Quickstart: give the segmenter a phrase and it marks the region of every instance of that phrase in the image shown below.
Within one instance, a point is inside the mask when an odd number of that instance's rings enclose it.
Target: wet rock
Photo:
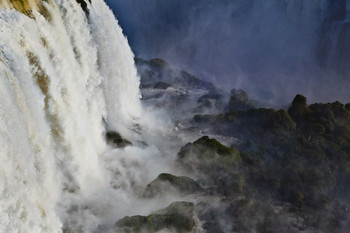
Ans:
[[[158,211],[148,216],[134,216],[130,217],[128,216],[118,221],[115,225],[115,232],[130,233],[151,233],[166,229],[171,230],[175,232],[182,233],[190,233],[194,232],[195,222],[193,218],[194,212],[194,204],[190,202],[175,202],[170,205],[166,208]]]
[[[127,146],[132,145],[132,144],[129,140],[125,139],[117,132],[113,131],[110,131],[106,133],[106,138],[108,143],[113,145],[118,148],[123,148]]]
[[[89,16],[90,11],[89,13],[89,11],[87,2],[84,0],[76,0],[77,2],[78,3],[79,3],[83,11],[85,12],[86,16]],[[90,4],[91,2],[91,0],[87,0],[89,1]]]
[[[154,197],[163,194],[167,192],[177,192],[182,195],[200,193],[204,191],[201,187],[200,184],[191,178],[184,176],[174,176],[170,174],[162,173],[153,181],[149,184],[147,186],[144,192],[143,196],[146,197]]]
[[[213,195],[219,195],[230,196],[242,191],[245,186],[245,178],[240,169],[242,161],[239,151],[233,147],[234,148],[229,148],[214,139],[204,136],[193,143],[189,143],[182,148],[178,154],[178,164],[188,172],[192,172],[199,180],[198,181],[202,187],[206,187],[206,192]]]
[[[198,172],[204,176],[208,176],[238,169],[242,161],[238,150],[226,147],[215,139],[211,139],[207,136],[205,136],[192,143],[190,143],[181,148],[180,152],[178,154],[179,162],[191,171]]]

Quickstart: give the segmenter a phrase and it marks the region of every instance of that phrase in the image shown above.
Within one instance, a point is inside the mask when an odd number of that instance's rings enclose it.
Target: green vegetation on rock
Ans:
[[[207,233],[236,232],[253,233],[282,232],[286,233],[305,232],[345,232],[350,211],[350,104],[332,103],[308,105],[306,97],[297,94],[288,110],[280,110],[250,107],[245,109],[241,106],[240,110],[211,115],[195,115],[192,121],[192,128],[207,129],[209,133],[238,139],[229,147],[224,145],[217,140],[204,136],[193,142],[187,144],[180,149],[176,159],[176,166],[197,180],[182,176],[178,177],[170,174],[162,173],[145,188],[144,197],[157,198],[168,191],[180,193],[180,197],[189,194],[195,195],[200,202],[190,208],[200,220],[202,229]],[[154,232],[165,229],[172,229],[176,232],[191,232],[194,228],[193,215],[183,215],[183,209],[172,206],[148,216],[127,217],[119,221],[116,226],[126,232]],[[209,96],[203,96],[202,104],[210,104],[206,100]]]
[[[120,220],[115,224],[115,228],[116,232],[131,233],[151,233],[166,229],[171,230],[175,232],[182,233],[192,233],[194,229],[195,223],[193,218],[194,210],[194,204],[190,202],[175,202],[170,205],[166,208],[158,211],[148,216],[138,216],[126,217]]]
[[[205,174],[209,174],[216,173],[220,171],[223,172],[234,171],[238,169],[242,162],[239,151],[225,146],[216,140],[214,139],[210,139],[207,135],[202,137],[193,143],[190,143],[181,148],[180,152],[178,154],[178,161],[192,171],[201,173]]]
[[[197,182],[191,178],[183,176],[178,177],[170,174],[162,173],[153,181],[149,184],[147,186],[144,192],[143,196],[146,197],[154,197],[159,195],[165,192],[175,191],[183,195],[203,192],[203,190],[198,182]]]

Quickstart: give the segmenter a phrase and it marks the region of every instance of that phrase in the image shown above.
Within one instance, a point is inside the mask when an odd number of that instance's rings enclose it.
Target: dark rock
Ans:
[[[163,190],[162,184],[181,193],[198,195],[207,201],[206,205],[199,204],[195,207],[197,216],[203,224],[204,232],[283,232],[287,233],[306,232],[343,232],[348,223],[350,192],[350,104],[345,105],[339,102],[308,105],[306,96],[296,95],[287,111],[263,108],[255,108],[245,91],[233,90],[225,113],[206,115],[196,115],[191,122],[193,129],[205,129],[209,134],[238,139],[230,149],[216,140],[204,137],[181,148],[177,158],[179,167],[195,177],[196,181],[182,177],[176,177],[169,174],[162,174],[146,188],[145,196],[154,197]],[[212,86],[185,72],[171,72],[168,66],[156,60],[146,74],[158,78],[148,86],[153,88],[157,82],[167,82],[174,87],[179,87],[180,97],[174,98],[174,112],[179,112],[180,104],[186,105],[190,99],[204,109],[215,107],[216,101],[221,101],[220,92],[213,90]],[[134,225],[150,226],[148,233],[156,230],[153,226],[164,229],[164,225],[157,214],[153,214],[152,224],[147,223],[147,217],[137,217]],[[198,98],[190,98],[191,89],[203,88],[206,92]],[[202,187],[206,192],[197,192],[197,187]],[[174,78],[168,82],[168,73]],[[342,207],[337,203],[345,203]]]
[[[233,148],[229,148],[223,145],[215,139],[211,139],[207,136],[205,136],[192,143],[190,143],[181,148],[180,152],[178,154],[178,160],[179,164],[189,171],[204,179],[207,184],[211,183],[216,183],[217,179],[224,174],[234,172],[238,170],[242,162],[239,151]]]
[[[227,101],[228,97],[226,92],[217,88],[211,83],[204,81],[189,73],[172,67],[163,60],[159,59],[155,59],[148,61],[139,58],[135,58],[135,62],[137,66],[138,72],[141,78],[141,85],[142,101],[147,105],[161,107],[166,110],[174,121],[182,120],[185,118],[191,117],[194,112],[198,113],[205,112],[216,113],[221,112],[224,107],[224,105]]]
[[[195,115],[192,121],[200,127],[211,127],[215,134],[219,134],[238,138],[242,141],[249,140],[252,138],[260,137],[270,135],[276,135],[286,131],[288,132],[296,129],[296,124],[285,110],[281,110],[277,111],[272,109],[258,108],[260,109],[251,109],[245,112],[240,111],[215,115]]]
[[[216,180],[216,186],[217,184],[216,190],[217,194],[220,194],[225,196],[229,196],[236,193],[244,190],[245,186],[245,178],[244,174],[240,173],[230,173],[223,175],[219,176]]]
[[[127,146],[132,145],[132,144],[129,140],[125,139],[117,132],[113,131],[110,131],[106,133],[106,138],[108,143],[112,144],[117,147],[119,148],[123,148]]]
[[[159,81],[161,82],[157,82],[154,87],[156,89],[166,89],[172,86],[168,83],[164,82]]]
[[[242,111],[246,111],[250,109],[254,108],[254,104],[252,102],[249,98],[246,92],[242,90],[232,89],[230,99],[225,111],[229,112]]]
[[[224,233],[224,232],[220,227],[217,222],[207,222],[203,224],[203,228],[205,231],[205,233]]]
[[[203,190],[200,185],[196,181],[191,178],[183,176],[178,177],[170,174],[162,173],[153,181],[149,184],[147,186],[144,192],[143,196],[146,197],[154,197],[170,191],[174,192],[174,191],[179,193],[183,195],[199,193],[203,192]]]
[[[288,112],[294,121],[295,120],[296,122],[300,122],[300,120],[304,118],[310,111],[308,108],[307,103],[307,98],[299,94],[295,96],[291,105],[288,110]]]
[[[350,103],[348,103],[345,105],[345,109],[350,110]]]
[[[213,91],[203,95],[197,100],[198,103],[200,108],[213,108],[221,110],[223,108],[224,104],[224,95],[221,93],[217,91]]]
[[[195,210],[196,214],[200,220],[203,224],[202,227],[205,233],[221,233],[225,232],[222,228],[221,224],[224,224],[223,217],[221,217],[226,215],[224,210],[225,210],[224,206],[206,202],[199,202],[196,206]]]
[[[77,2],[78,3],[79,3],[83,11],[85,12],[86,16],[89,16],[90,11],[89,13],[89,11],[87,2],[84,0],[76,0]],[[91,3],[91,0],[89,0],[89,3]]]
[[[156,212],[148,216],[139,216],[125,217],[117,222],[115,225],[115,232],[132,233],[151,233],[167,229],[180,233],[192,233],[195,225],[195,222],[193,218],[194,212],[194,204],[190,202],[175,202],[166,208],[162,210]]]

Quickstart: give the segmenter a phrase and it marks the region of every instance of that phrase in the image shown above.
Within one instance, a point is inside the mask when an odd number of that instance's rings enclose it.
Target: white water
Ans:
[[[50,22],[38,13],[34,12],[35,20],[13,10],[0,9],[0,232],[10,233],[15,232],[62,232],[63,227],[75,232],[94,232],[100,226],[111,224],[116,220],[119,201],[126,200],[130,184],[125,163],[143,163],[137,155],[143,149],[134,147],[124,150],[113,150],[105,144],[103,118],[110,129],[117,130],[130,139],[138,137],[134,131],[139,119],[143,114],[139,98],[139,80],[133,62],[133,55],[114,16],[102,0],[94,0],[90,6],[89,21],[76,1],[54,0],[48,8],[52,16]],[[156,153],[154,147],[141,152],[145,155]]]

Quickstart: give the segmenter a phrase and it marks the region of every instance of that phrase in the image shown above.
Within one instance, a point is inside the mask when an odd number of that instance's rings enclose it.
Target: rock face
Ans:
[[[147,72],[143,90],[157,90],[154,95],[147,96],[152,100],[164,98],[175,102],[173,111],[183,115],[183,106],[189,103],[188,116],[193,116],[189,123],[191,132],[204,132],[219,138],[234,138],[231,146],[226,146],[211,136],[202,136],[198,139],[184,145],[176,156],[175,170],[187,176],[175,176],[164,172],[146,186],[142,196],[147,200],[167,197],[168,193],[187,200],[193,198],[195,204],[186,202],[174,203],[167,208],[147,216],[138,216],[126,217],[118,221],[115,226],[116,232],[192,232],[196,231],[208,233],[234,232],[245,233],[270,233],[274,232],[293,233],[315,232],[322,233],[334,232],[339,233],[348,232],[349,226],[350,204],[350,105],[337,102],[322,104],[307,104],[307,98],[297,94],[288,109],[278,109],[257,108],[245,92],[240,90],[233,90],[226,103],[219,108],[216,104],[221,102],[221,93],[210,86],[197,80],[189,74],[179,72],[180,76],[174,75],[174,70],[164,61],[157,59],[149,61],[140,61]],[[188,89],[180,94],[180,88],[174,99],[170,93],[184,84]],[[200,90],[198,95],[189,94],[192,88]],[[215,112],[207,113],[209,108],[216,108]]]
[[[179,159],[178,161],[190,171],[208,176],[219,173],[237,170],[241,163],[241,158],[239,153],[236,149],[229,148],[223,145],[215,139],[210,139],[207,135],[202,137],[193,143],[189,143],[182,148],[178,154]]]
[[[229,102],[225,109],[225,111],[229,112],[242,111],[246,111],[250,109],[254,108],[254,103],[249,99],[248,95],[245,91],[241,90],[233,89],[231,90],[231,94]]]
[[[308,105],[305,96],[297,95],[287,111],[261,108],[235,111],[216,115],[196,115],[192,123],[199,128],[209,126],[213,134],[235,137],[240,140],[229,148],[214,139],[205,136],[182,147],[177,156],[177,166],[196,178],[196,181],[186,178],[163,174],[148,185],[145,192],[149,198],[156,197],[163,192],[163,189],[176,190],[184,195],[191,194],[202,200],[195,205],[195,214],[200,221],[203,232],[284,232],[288,233],[307,232],[342,232],[348,222],[350,193],[350,127],[350,110],[340,102]],[[198,193],[196,187],[202,187]]]
[[[110,131],[106,133],[106,138],[108,143],[113,145],[114,146],[119,148],[123,148],[127,146],[132,145],[132,143],[126,139],[122,138],[122,137],[118,132],[112,131]]]
[[[298,94],[299,95],[296,95],[291,105],[288,110],[288,112],[293,119],[297,121],[302,120],[309,111],[310,113],[310,111],[307,106],[307,102],[306,97],[303,96]]]
[[[163,230],[170,230],[171,232],[184,233],[190,233],[194,232],[195,222],[193,218],[194,212],[194,204],[190,202],[175,202],[166,208],[158,211],[148,216],[138,216],[126,217],[118,221],[115,225],[115,232],[122,233],[150,233],[157,232]]]
[[[194,180],[191,178],[183,176],[180,177],[174,176],[170,174],[162,173],[153,181],[149,184],[147,186],[143,194],[144,197],[155,197],[164,193],[165,192],[173,192],[173,193],[177,192],[182,195],[192,194],[196,193],[200,193],[204,191],[203,190],[199,183]]]
[[[256,220],[261,216],[266,216],[256,227],[257,232],[275,232],[278,228],[282,232],[300,232],[304,231],[331,232],[339,232],[344,227],[343,220],[349,211],[342,212],[341,208],[348,208],[350,198],[349,194],[350,174],[348,167],[350,163],[350,111],[346,106],[338,102],[323,104],[315,104],[307,105],[307,99],[303,96],[297,94],[288,110],[258,109],[253,109],[216,115],[198,115],[194,117],[194,123],[201,127],[212,127],[213,133],[240,138],[239,143],[235,146],[239,151],[243,162],[241,166],[245,177],[245,191],[257,192],[260,197],[270,197],[269,201],[261,201],[258,196],[244,195],[248,200],[253,200],[251,208],[261,213],[259,216],[250,216]],[[278,214],[265,205],[268,203],[281,209]],[[338,214],[327,217],[320,217],[324,211]],[[275,220],[285,223],[288,229],[284,228]],[[289,222],[281,216],[289,216],[293,221]],[[232,213],[228,215],[233,217],[233,221],[239,217]],[[232,184],[223,182],[222,187],[228,187]],[[293,228],[290,224],[301,225],[297,228]],[[245,220],[241,220],[236,224],[240,225]],[[226,197],[232,190],[225,193]]]
[[[89,12],[88,5],[87,1],[90,3],[91,3],[91,0],[75,0],[78,2],[76,3],[79,3],[83,11],[85,12],[86,16],[89,16]]]
[[[201,80],[185,71],[173,68],[162,59],[153,59],[148,61],[136,58],[135,60],[141,80],[141,84],[140,86],[144,104],[154,106],[160,106],[169,112],[171,117],[175,120],[182,119],[186,117],[191,117],[194,112],[199,113],[214,113],[222,111],[229,95],[225,92],[217,88],[212,84]]]

